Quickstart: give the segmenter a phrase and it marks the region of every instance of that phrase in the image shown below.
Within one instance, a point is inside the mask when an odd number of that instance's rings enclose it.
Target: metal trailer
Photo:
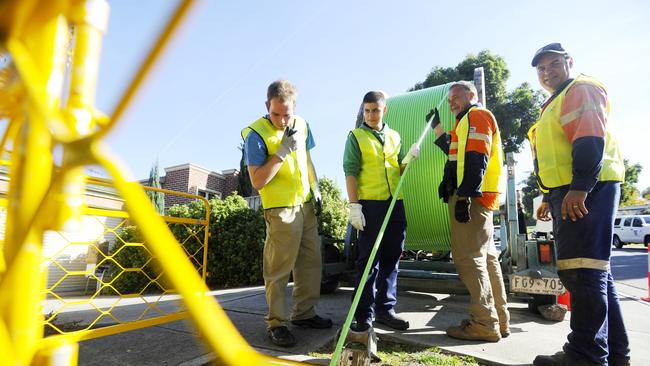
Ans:
[[[556,249],[554,241],[549,238],[527,239],[526,234],[519,234],[518,221],[514,155],[510,153],[506,155],[507,177],[506,204],[498,214],[500,216],[501,266],[508,291],[518,296],[528,297],[531,311],[536,311],[538,305],[556,303],[558,295],[565,291],[556,273]],[[466,294],[467,290],[457,274],[450,253],[448,226],[447,231],[442,234],[446,239],[446,246],[440,250],[424,250],[409,243],[409,233],[403,258],[400,262],[398,286],[400,290],[410,290],[437,293]],[[341,282],[353,284],[356,278],[354,261],[355,257],[356,233],[349,224],[346,239],[323,238],[323,279],[321,289],[323,293],[335,291]],[[474,77],[481,101],[485,104],[485,100],[483,68],[476,68]],[[446,211],[438,209],[432,213],[436,221],[447,222]],[[362,114],[360,109],[356,126],[362,122]],[[426,169],[436,169],[442,171],[441,167],[432,166]],[[427,172],[433,174],[432,179],[436,180],[435,172]],[[432,238],[441,234],[437,233],[431,233]],[[437,177],[436,186],[441,177]],[[410,224],[412,216],[408,217]]]

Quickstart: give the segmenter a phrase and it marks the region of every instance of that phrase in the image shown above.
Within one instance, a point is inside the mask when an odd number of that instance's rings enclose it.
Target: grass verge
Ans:
[[[378,342],[378,354],[382,361],[372,365],[391,366],[405,366],[418,365],[441,366],[476,366],[480,365],[475,359],[471,357],[446,354],[437,347],[428,347],[409,344],[404,344],[385,339],[380,338]],[[330,359],[335,346],[334,342],[332,342],[315,352],[309,353],[309,356],[321,359],[325,358]]]

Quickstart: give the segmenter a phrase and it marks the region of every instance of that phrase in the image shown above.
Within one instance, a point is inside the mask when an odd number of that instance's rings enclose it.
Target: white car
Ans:
[[[620,216],[615,219],[614,226],[613,245],[617,248],[622,248],[624,244],[633,243],[642,243],[647,247],[650,242],[650,215],[627,215],[625,216]]]

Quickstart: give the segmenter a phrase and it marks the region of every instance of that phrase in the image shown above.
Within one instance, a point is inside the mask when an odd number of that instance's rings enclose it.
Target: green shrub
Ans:
[[[348,219],[348,201],[342,198],[341,191],[333,180],[323,176],[319,181],[319,187],[321,191],[323,202],[323,208],[321,216],[319,219],[319,233],[324,236],[337,239],[341,239],[345,238]]]
[[[208,267],[209,275],[207,279],[209,287],[231,287],[257,285],[263,284],[262,269],[263,252],[265,236],[265,223],[262,210],[251,210],[244,199],[240,196],[234,194],[222,200],[215,199],[211,200],[211,228],[208,255]]]
[[[208,247],[206,282],[210,288],[239,287],[263,284],[262,267],[265,236],[265,223],[262,209],[252,211],[244,198],[235,193],[223,199],[215,198],[209,201],[210,207],[210,221]],[[124,272],[112,285],[123,294],[156,291],[162,289],[152,284],[145,288],[150,281],[145,274],[156,279],[156,263],[155,259],[147,263],[151,256],[149,252],[141,247],[136,247],[124,243],[142,243],[142,237],[135,226],[128,226],[118,232],[119,238],[112,244],[111,253],[115,253],[125,246],[113,259],[126,268],[144,268],[142,272]],[[323,177],[319,182],[323,200],[323,213],[319,220],[319,232],[326,237],[341,238],[345,236],[347,225],[347,201],[342,199],[340,190],[331,179]],[[178,241],[182,243],[187,253],[194,256],[192,263],[198,271],[202,263],[203,255],[202,243],[204,236],[203,227],[199,225],[183,224],[169,224],[170,229]],[[199,219],[205,218],[205,207],[202,201],[197,200],[188,204],[172,206],[168,211],[168,216]],[[112,279],[118,275],[122,270],[114,264],[109,271]],[[167,289],[167,281],[159,279],[163,290]]]
[[[159,292],[163,291],[167,282],[162,278],[158,278],[160,273],[158,269],[157,262],[149,251],[139,244],[144,242],[141,235],[136,226],[127,226],[116,232],[117,236],[108,252],[114,257],[108,271],[108,281],[112,280],[111,286],[121,294],[126,294]],[[109,294],[113,294],[114,290],[107,287],[104,292]]]
[[[262,261],[265,233],[265,226],[262,211],[249,209],[246,200],[240,196],[233,194],[222,200],[217,198],[210,200],[210,237],[208,243],[207,284],[212,288],[246,286],[263,284],[262,271]],[[201,218],[205,216],[205,209],[199,200],[186,205],[177,205],[170,208],[169,215],[174,216],[192,218]],[[182,233],[182,229],[172,224],[172,230],[177,237]]]

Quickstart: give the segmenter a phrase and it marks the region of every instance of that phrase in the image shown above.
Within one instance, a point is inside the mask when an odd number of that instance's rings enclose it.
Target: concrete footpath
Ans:
[[[398,294],[398,312],[410,322],[410,329],[403,332],[393,331],[380,325],[376,328],[381,338],[429,347],[435,346],[452,353],[473,356],[483,365],[529,365],[537,354],[552,354],[561,349],[569,330],[569,316],[562,322],[549,322],[529,312],[526,303],[510,298],[511,324],[512,335],[496,343],[487,343],[455,340],[445,336],[445,330],[448,326],[457,324],[466,317],[469,298],[465,295],[434,294],[403,291]],[[186,365],[203,365],[214,359],[212,353],[204,348],[197,337],[197,331],[189,321],[175,322],[81,342],[79,365]],[[325,360],[314,359],[304,355],[317,350],[333,339],[337,328],[343,324],[350,304],[353,289],[343,287],[334,294],[323,295],[318,308],[319,315],[333,319],[336,327],[326,330],[314,330],[291,327],[299,342],[298,346],[288,349],[275,346],[267,339],[263,318],[266,311],[266,306],[263,287],[216,291],[215,295],[246,340],[260,352],[318,364],[327,364]],[[625,320],[631,341],[632,365],[650,365],[650,348],[646,345],[650,337],[650,304],[622,293],[622,304]],[[119,319],[128,319],[130,314],[142,314],[142,305],[120,301],[118,312],[124,316]],[[89,321],[91,313],[72,309],[60,315],[62,320]],[[160,308],[170,310],[178,306],[177,300],[171,299],[160,304]]]

